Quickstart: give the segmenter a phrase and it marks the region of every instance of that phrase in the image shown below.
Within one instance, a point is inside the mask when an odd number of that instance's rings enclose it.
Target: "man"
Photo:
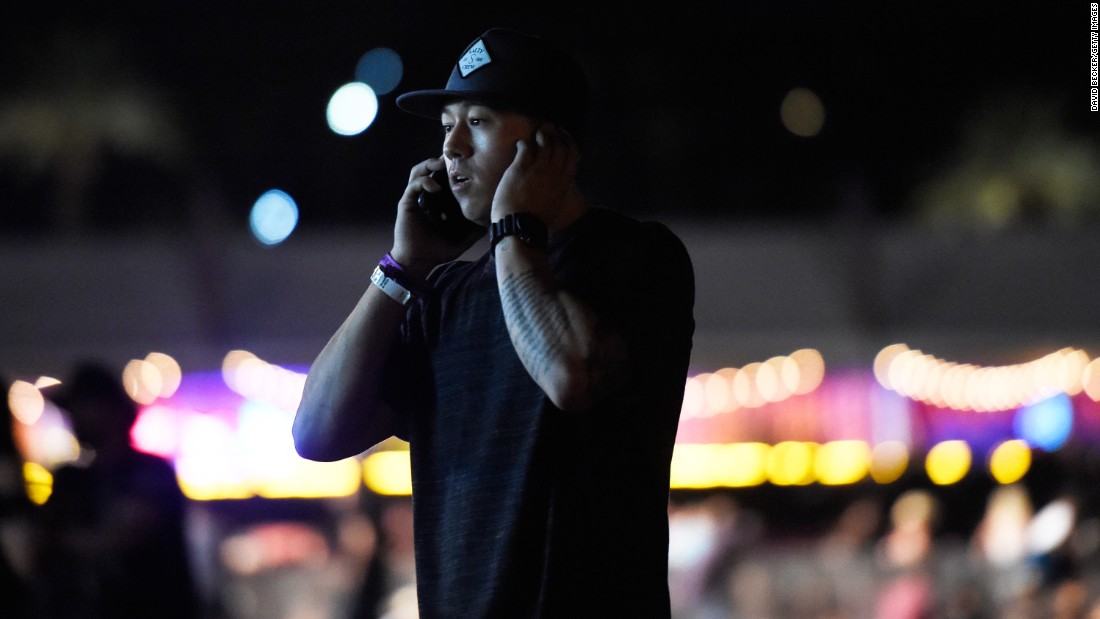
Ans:
[[[694,273],[681,241],[662,224],[639,221],[587,202],[575,180],[587,101],[587,84],[578,62],[544,39],[503,28],[482,33],[459,57],[445,89],[409,92],[396,99],[401,109],[442,122],[443,154],[414,165],[399,204],[393,244],[358,303],[313,363],[293,428],[296,449],[306,459],[334,460],[356,455],[392,434],[409,441],[411,459],[418,602],[423,619],[442,617],[669,617],[667,563],[669,470],[693,336]],[[418,207],[419,194],[444,191],[428,174],[444,168],[464,218],[480,225],[460,238],[446,236]],[[457,260],[482,236],[489,227],[489,250],[474,261]]]

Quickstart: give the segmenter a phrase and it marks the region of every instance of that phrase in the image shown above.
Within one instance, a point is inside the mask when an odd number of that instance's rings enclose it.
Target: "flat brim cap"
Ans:
[[[416,115],[439,120],[443,106],[454,100],[472,100],[492,106],[519,112],[561,124],[574,132],[583,129],[588,105],[589,92],[587,80],[579,63],[568,53],[546,39],[509,29],[495,28],[485,32],[466,47],[454,66],[445,88],[413,91],[401,95],[395,100],[400,109]]]

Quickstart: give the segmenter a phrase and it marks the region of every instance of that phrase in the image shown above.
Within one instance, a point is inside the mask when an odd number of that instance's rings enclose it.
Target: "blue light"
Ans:
[[[261,242],[267,245],[274,245],[282,242],[292,233],[296,226],[298,219],[298,209],[294,200],[286,193],[277,189],[273,189],[264,193],[253,205],[250,216],[250,227],[255,237]]]
[[[1014,429],[1017,437],[1032,445],[1048,451],[1055,451],[1065,443],[1071,432],[1073,424],[1072,401],[1063,393],[1029,405],[1020,409],[1014,420]]]
[[[377,95],[383,95],[392,91],[399,83],[403,74],[403,64],[399,54],[390,48],[380,47],[366,52],[357,63],[355,71],[355,79],[370,86]]]

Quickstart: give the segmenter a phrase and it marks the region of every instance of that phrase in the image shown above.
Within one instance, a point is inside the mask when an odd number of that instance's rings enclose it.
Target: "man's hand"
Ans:
[[[409,274],[424,279],[437,265],[457,258],[483,236],[483,232],[474,228],[468,236],[456,240],[447,238],[429,224],[420,209],[418,198],[423,191],[437,191],[443,188],[429,175],[436,171],[444,170],[446,164],[442,158],[430,158],[411,168],[408,185],[399,201],[394,233],[394,244],[390,254]]]
[[[515,158],[502,177],[492,204],[492,221],[496,221],[505,215],[515,212],[529,212],[539,217],[551,229],[559,228],[556,224],[568,192],[573,185],[579,159],[579,149],[575,140],[567,131],[549,123],[544,123],[536,131],[532,139],[518,141]]]

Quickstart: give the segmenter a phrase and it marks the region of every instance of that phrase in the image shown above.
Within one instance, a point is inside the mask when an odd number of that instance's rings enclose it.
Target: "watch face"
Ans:
[[[516,219],[517,227],[521,241],[528,245],[532,245],[540,247],[545,246],[547,236],[544,224],[535,216],[528,214],[517,214]]]

